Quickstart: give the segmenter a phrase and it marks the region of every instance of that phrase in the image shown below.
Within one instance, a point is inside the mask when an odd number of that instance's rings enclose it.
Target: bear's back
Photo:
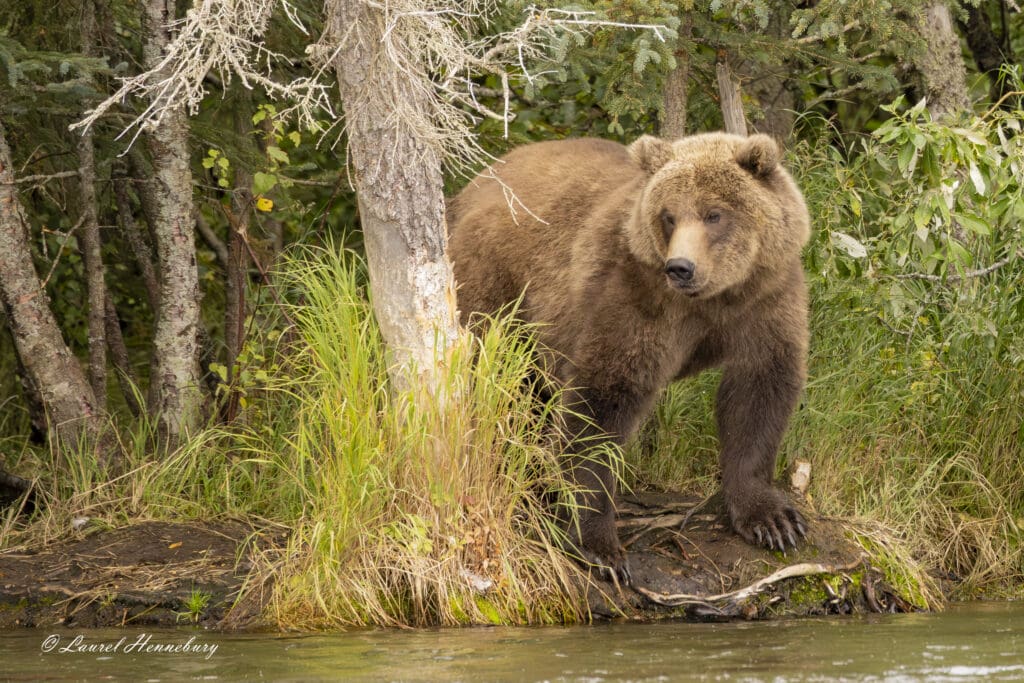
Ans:
[[[622,144],[600,139],[572,139],[529,144],[514,150],[482,172],[448,203],[449,250],[459,288],[458,299],[464,320],[473,312],[492,313],[519,297],[528,283],[536,290],[565,288],[576,239],[609,240],[623,207],[631,206],[645,175]]]

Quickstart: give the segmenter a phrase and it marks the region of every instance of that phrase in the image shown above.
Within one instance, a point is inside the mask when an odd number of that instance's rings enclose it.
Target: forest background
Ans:
[[[531,371],[531,339],[506,320],[472,341],[454,323],[453,283],[444,255],[443,200],[493,157],[524,142],[589,135],[629,142],[644,133],[672,136],[738,126],[776,136],[808,200],[815,234],[805,253],[812,303],[810,381],[783,445],[780,468],[802,459],[813,466],[809,501],[821,515],[857,521],[856,539],[875,554],[954,580],[957,596],[1020,595],[1024,573],[1024,306],[1020,249],[1024,19],[1016,2],[669,0],[561,3],[296,1],[26,0],[0,9],[0,282],[4,320],[0,351],[0,548],[37,544],[74,533],[72,519],[105,528],[143,519],[245,519],[261,529],[289,529],[288,547],[264,555],[253,583],[273,585],[270,603],[281,624],[563,621],[582,617],[575,568],[551,545],[558,531],[542,499],[567,487],[536,413],[560,410],[523,390]],[[619,459],[626,484],[711,493],[717,476],[712,374],[670,389],[639,439]],[[482,577],[500,592],[482,602],[465,577]],[[736,95],[742,117],[723,121],[723,112]]]

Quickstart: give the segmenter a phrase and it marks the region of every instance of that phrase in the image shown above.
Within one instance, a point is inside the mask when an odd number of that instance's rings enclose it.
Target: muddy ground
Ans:
[[[629,553],[634,585],[628,588],[601,582],[589,592],[590,606],[595,618],[655,619],[669,617],[698,619],[763,618],[772,616],[912,609],[886,587],[880,573],[867,565],[860,549],[846,538],[841,522],[808,516],[812,523],[806,543],[789,555],[750,547],[727,529],[719,502],[649,490],[620,500],[619,534]],[[273,538],[237,523],[189,523],[147,522],[120,529],[79,532],[79,538],[58,542],[35,552],[13,550],[0,552],[0,627],[62,625],[84,627],[196,623],[215,627],[256,625],[256,621],[235,611],[230,620],[225,620],[251,566],[248,552],[253,543],[282,543],[284,538]],[[204,605],[196,605],[196,594],[210,596]]]

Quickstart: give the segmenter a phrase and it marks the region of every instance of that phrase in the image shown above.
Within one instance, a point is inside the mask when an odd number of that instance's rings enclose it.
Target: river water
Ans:
[[[0,679],[22,681],[124,680],[129,681],[407,681],[443,682],[538,681],[610,682],[631,681],[1024,681],[1024,603],[972,603],[954,606],[944,613],[791,619],[761,622],[632,624],[618,623],[576,627],[431,629],[427,630],[363,630],[322,635],[226,634],[190,629],[164,630],[126,629],[85,630],[31,629],[0,632]]]

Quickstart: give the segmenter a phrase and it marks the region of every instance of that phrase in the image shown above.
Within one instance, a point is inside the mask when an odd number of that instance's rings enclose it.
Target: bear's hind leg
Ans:
[[[650,392],[630,391],[604,392],[587,389],[567,392],[566,403],[576,415],[569,417],[563,431],[570,452],[566,459],[566,469],[579,490],[576,499],[578,524],[570,529],[570,541],[579,555],[587,562],[598,567],[607,579],[611,573],[628,585],[631,580],[628,559],[617,535],[615,505],[616,477],[611,465],[608,446],[621,447],[634,430],[651,403]]]

